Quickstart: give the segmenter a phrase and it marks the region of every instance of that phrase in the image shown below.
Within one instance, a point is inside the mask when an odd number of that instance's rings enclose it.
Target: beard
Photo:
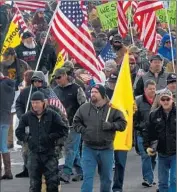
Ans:
[[[113,45],[113,49],[116,51],[119,51],[122,47],[122,45]]]
[[[33,40],[32,43],[28,43],[24,42],[24,46],[30,49],[34,49],[36,46],[35,42]]]
[[[96,97],[91,97],[91,102],[95,104],[96,102],[97,104],[97,100],[98,101]]]

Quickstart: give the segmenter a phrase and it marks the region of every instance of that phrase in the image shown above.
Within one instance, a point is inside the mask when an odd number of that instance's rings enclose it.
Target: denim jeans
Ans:
[[[147,181],[151,184],[152,184],[154,179],[154,175],[153,171],[155,167],[156,163],[156,155],[151,157],[149,156],[148,155],[145,151],[143,144],[143,138],[141,136],[137,136],[137,141],[138,149],[140,153],[142,164],[142,171],[143,179]]]
[[[100,192],[109,192],[111,191],[112,175],[113,169],[112,171],[113,163],[113,151],[112,149],[100,150],[96,150],[89,148],[91,147],[83,146],[82,155],[82,162],[83,174],[84,178],[83,179],[83,183],[81,188],[81,192],[92,192],[93,190],[94,175],[95,175],[96,168],[98,165],[98,171],[100,178]]]
[[[77,174],[82,174],[81,160],[80,157],[80,149],[81,135],[77,133],[73,130],[71,130],[68,137],[67,141],[65,145],[65,163],[63,171],[66,174],[70,175],[72,174],[72,170],[73,166],[75,167]]]
[[[123,189],[124,176],[126,163],[127,157],[127,151],[121,151],[115,150],[117,151],[114,151],[115,168],[114,177],[114,181],[113,185],[112,190],[116,192],[117,191],[122,191]]]
[[[0,124],[0,152],[5,153],[9,152],[8,151],[8,147],[7,145],[8,139],[8,135],[9,125],[7,124]]]
[[[169,156],[165,157],[160,155],[158,157],[158,170],[159,188],[159,192],[176,192],[176,155]]]

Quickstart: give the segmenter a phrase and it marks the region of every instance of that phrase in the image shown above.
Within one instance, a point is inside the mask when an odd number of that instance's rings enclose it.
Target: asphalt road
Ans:
[[[157,191],[155,186],[150,188],[145,188],[141,185],[142,181],[141,170],[141,165],[140,156],[139,156],[132,150],[128,155],[125,178],[124,187],[124,192],[153,192]],[[29,179],[18,179],[14,178],[13,180],[7,181],[1,181],[0,184],[0,192],[28,192],[29,184]],[[22,160],[21,153],[18,151],[13,151],[12,153],[11,151],[12,163],[12,170],[14,175],[22,170]],[[73,183],[73,182],[69,184],[62,184],[62,192],[80,192],[80,190],[81,182]],[[99,178],[97,174],[95,177],[94,192],[99,192]],[[155,175],[157,174],[155,170]],[[157,182],[157,178],[156,176],[156,180]]]

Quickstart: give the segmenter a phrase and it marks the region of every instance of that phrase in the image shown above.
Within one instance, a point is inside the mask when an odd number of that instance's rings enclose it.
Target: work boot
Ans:
[[[70,181],[70,175],[63,173],[60,175],[60,181],[62,181],[66,183],[69,183]]]
[[[1,179],[13,179],[13,176],[11,170],[11,164],[10,157],[10,153],[4,153],[2,154],[3,160],[4,165],[5,173],[2,177]]]
[[[28,170],[26,167],[27,166],[24,166],[24,170],[18,174],[15,175],[16,178],[24,178],[29,177]]]
[[[83,179],[83,175],[79,174],[78,174],[76,175],[72,178],[73,183],[74,182],[82,181]]]

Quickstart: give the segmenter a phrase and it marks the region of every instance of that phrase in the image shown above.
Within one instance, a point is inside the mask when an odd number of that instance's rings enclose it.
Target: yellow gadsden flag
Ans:
[[[57,59],[53,72],[52,76],[53,76],[56,70],[61,68],[64,64],[64,58],[61,51],[58,53]]]
[[[116,132],[116,134],[114,142],[114,149],[117,150],[131,150],[132,146],[133,128],[133,107],[134,103],[133,90],[132,86],[130,70],[129,61],[129,56],[127,52],[124,57],[124,58],[120,71],[113,95],[110,104],[111,104],[111,108],[117,109],[123,112],[124,115],[127,121],[127,126],[124,132]]]
[[[3,45],[1,50],[0,59],[2,62],[2,56],[4,52],[5,52],[8,47],[12,47],[13,48],[19,45],[21,41],[21,36],[20,38],[19,29],[20,31],[18,24],[18,14],[16,13],[13,18],[11,22],[7,33],[5,39],[3,43]]]

